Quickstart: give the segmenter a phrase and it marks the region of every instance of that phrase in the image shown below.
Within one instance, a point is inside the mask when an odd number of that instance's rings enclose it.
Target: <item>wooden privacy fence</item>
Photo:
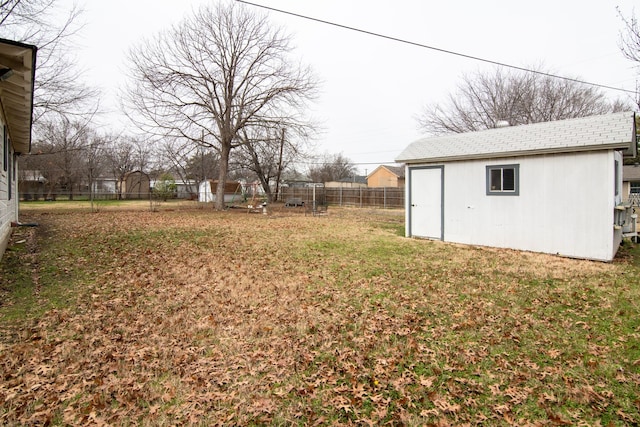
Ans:
[[[365,187],[353,188],[329,187],[315,186],[315,200],[317,205],[327,205],[361,207],[396,208],[404,208],[404,188],[392,188],[388,187],[374,188]],[[278,200],[285,202],[289,199],[296,198],[301,198],[307,206],[312,206],[314,199],[314,187],[289,187],[281,188]]]

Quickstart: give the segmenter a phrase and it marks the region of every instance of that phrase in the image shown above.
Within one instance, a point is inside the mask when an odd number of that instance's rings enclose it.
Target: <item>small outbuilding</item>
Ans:
[[[204,180],[199,184],[198,201],[201,202],[215,202],[218,182],[217,180]],[[242,186],[240,182],[234,181],[228,181],[225,183],[224,196],[224,203],[230,203],[243,200]]]
[[[631,209],[622,202],[622,175],[623,155],[635,156],[637,150],[635,113],[626,112],[426,138],[411,143],[395,160],[406,164],[406,235],[466,244],[516,249],[611,262],[622,240],[622,229],[631,218]]]
[[[141,171],[133,171],[125,174],[123,179],[120,183],[121,197],[125,199],[148,199],[150,195],[151,181],[149,175]]]

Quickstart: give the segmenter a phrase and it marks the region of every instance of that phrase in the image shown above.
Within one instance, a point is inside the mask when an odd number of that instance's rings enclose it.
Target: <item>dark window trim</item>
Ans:
[[[620,163],[617,159],[614,162],[614,173],[615,179],[614,177],[615,182],[614,186],[615,192],[615,196],[618,196],[620,193],[619,177],[620,173]]]
[[[486,195],[511,196],[519,196],[519,164],[504,164],[502,165],[490,165],[486,166]],[[503,170],[505,169],[514,169],[514,190],[491,190],[491,170]]]

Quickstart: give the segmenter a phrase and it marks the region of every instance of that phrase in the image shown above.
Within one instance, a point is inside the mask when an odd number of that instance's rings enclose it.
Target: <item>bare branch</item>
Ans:
[[[507,72],[498,68],[493,73],[487,72],[464,76],[455,93],[449,95],[447,103],[426,106],[421,115],[417,117],[419,128],[425,132],[436,135],[450,133],[458,133],[493,128],[503,121],[507,121],[511,125],[517,125],[565,119],[605,113],[625,108],[626,103],[620,100],[611,103],[605,97],[603,93],[592,87],[565,80],[560,80],[540,74],[517,72]]]
[[[253,13],[244,7],[232,3],[203,7],[190,18],[170,30],[142,43],[130,52],[133,78],[126,90],[126,104],[134,113],[129,115],[141,129],[157,136],[186,139],[197,145],[213,148],[218,153],[220,162],[219,184],[216,209],[223,209],[222,193],[227,176],[230,154],[243,144],[243,130],[253,126],[272,126],[277,123],[282,127],[302,127],[307,125],[299,113],[315,95],[316,83],[309,69],[291,63],[289,40],[279,29],[274,29],[264,17]]]
[[[75,59],[71,54],[74,47],[72,43],[74,38],[83,27],[79,23],[83,10],[75,4],[65,10],[59,0],[5,0],[0,3],[0,37],[12,39],[38,46],[36,77],[34,85],[34,122],[37,134],[42,128],[37,126],[39,122],[49,121],[63,117],[69,120],[80,120],[89,121],[99,108],[98,91],[81,83],[82,71],[77,67]]]

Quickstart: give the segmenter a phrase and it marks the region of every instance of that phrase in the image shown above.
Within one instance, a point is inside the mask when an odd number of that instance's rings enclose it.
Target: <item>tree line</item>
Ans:
[[[202,6],[178,24],[131,46],[128,57],[130,79],[123,91],[122,106],[138,133],[126,135],[96,129],[95,119],[101,110],[98,91],[81,83],[81,71],[75,65],[73,54],[76,37],[81,27],[82,10],[75,6],[65,11],[58,0],[8,0],[0,4],[0,36],[39,46],[35,92],[32,154],[20,158],[21,170],[38,170],[49,185],[72,190],[82,183],[90,185],[100,175],[109,174],[117,180],[136,169],[158,176],[169,173],[178,180],[218,180],[216,209],[224,209],[223,193],[226,180],[244,179],[258,182],[271,201],[278,195],[278,187],[286,174],[306,174],[316,183],[353,176],[356,172],[355,164],[341,154],[314,154],[310,143],[319,129],[307,112],[318,95],[319,83],[311,68],[295,59],[291,36],[283,29],[272,25],[266,16],[238,3],[223,2]],[[491,71],[467,74],[444,103],[428,105],[418,116],[418,126],[427,134],[473,131],[495,127],[504,120],[514,125],[578,117],[638,107],[640,100],[609,100],[598,88],[552,77],[541,68],[532,73],[497,68]],[[619,11],[622,26],[619,49],[630,60],[640,64],[640,31],[634,14],[629,19]],[[297,171],[295,165],[312,163],[306,170]]]
[[[342,155],[315,156],[308,148],[308,142],[317,128],[305,113],[307,104],[315,98],[318,83],[310,68],[293,61],[290,35],[270,24],[266,17],[236,4],[220,4],[202,7],[177,25],[131,47],[128,55],[132,78],[124,92],[123,103],[126,113],[140,133],[134,136],[99,132],[93,123],[100,111],[98,91],[80,85],[79,72],[69,59],[82,11],[76,5],[66,12],[64,22],[57,21],[59,1],[52,0],[10,0],[1,4],[0,31],[4,35],[40,46],[34,110],[34,139],[31,155],[20,158],[22,171],[38,171],[50,194],[55,188],[66,190],[73,198],[73,191],[82,185],[91,188],[95,179],[107,173],[120,182],[127,173],[138,170],[157,176],[168,174],[182,181],[210,179],[218,180],[216,208],[222,209],[224,184],[229,179],[242,179],[258,182],[271,201],[276,197],[285,172],[296,174],[294,162],[316,158],[318,164],[305,171],[315,179],[339,179],[354,174],[355,166]]]

